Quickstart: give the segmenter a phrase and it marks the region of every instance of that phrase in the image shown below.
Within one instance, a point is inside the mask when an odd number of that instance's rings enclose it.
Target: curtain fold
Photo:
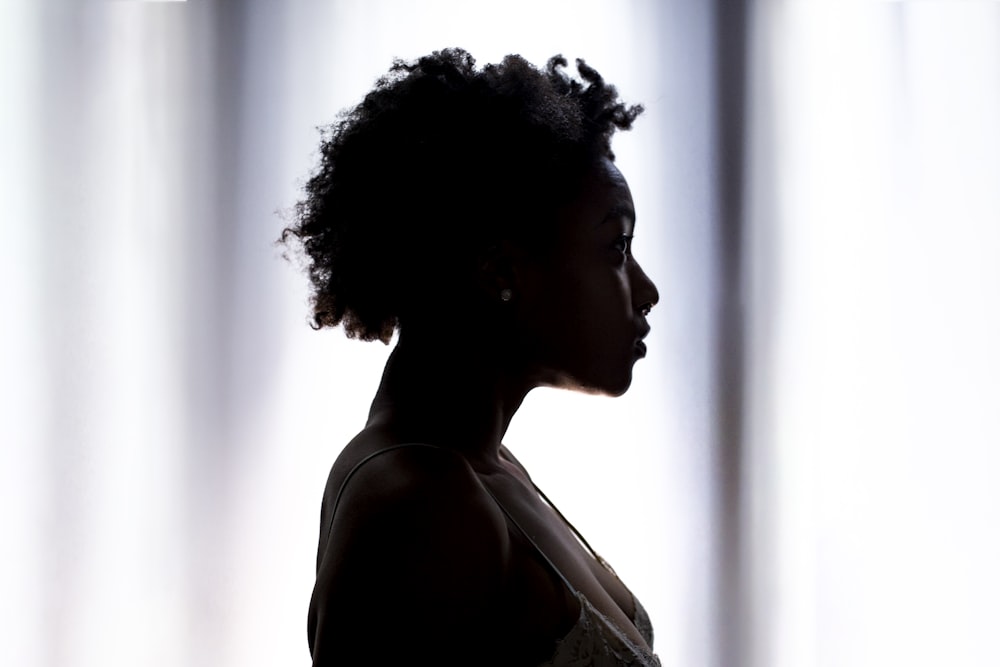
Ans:
[[[1000,206],[1000,4],[989,2],[756,2],[752,18],[746,286],[749,300],[747,450],[744,471],[751,608],[747,665],[994,665],[1000,658],[994,632],[1000,583],[993,566],[997,556],[1000,498],[992,481],[997,468],[1000,355],[995,344],[1000,318],[997,298]]]
[[[993,631],[1000,601],[997,472],[1000,312],[1000,129],[1000,5],[994,2],[806,2],[801,0],[515,3],[486,15],[474,2],[253,2],[5,3],[0,9],[0,163],[4,212],[0,221],[0,502],[4,535],[0,580],[0,665],[244,665],[307,662],[304,615],[312,582],[319,501],[329,464],[362,423],[388,349],[309,330],[304,282],[273,243],[315,157],[319,126],[359,99],[391,62],[447,46],[466,47],[484,64],[516,51],[539,63],[555,53],[585,58],[647,112],[614,145],[639,209],[636,252],[661,289],[647,357],[628,396],[614,401],[545,392],[532,393],[506,439],[540,483],[637,592],[653,617],[663,664],[769,667],[951,664],[984,667],[1000,663]]]
[[[4,538],[0,583],[1,663],[15,665],[254,665],[306,662],[305,615],[313,579],[319,503],[329,465],[363,422],[388,350],[308,328],[305,283],[273,243],[316,157],[317,126],[335,121],[337,111],[357,102],[396,57],[410,58],[447,46],[463,46],[485,64],[517,51],[538,64],[557,53],[584,58],[646,111],[633,132],[616,138],[615,148],[640,212],[636,251],[666,297],[653,313],[649,353],[628,396],[615,400],[537,392],[530,397],[505,440],[538,481],[639,594],[657,626],[658,650],[668,663],[706,664],[711,653],[711,354],[704,344],[712,318],[710,111],[710,18],[700,2],[514,2],[485,14],[478,2],[253,2],[177,2],[5,3],[0,10],[3,193],[0,376],[0,476]]]

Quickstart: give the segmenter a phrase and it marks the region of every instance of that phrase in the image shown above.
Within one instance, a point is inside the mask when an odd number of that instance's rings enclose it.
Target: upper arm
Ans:
[[[435,664],[468,661],[462,650],[490,621],[507,572],[510,547],[505,519],[464,459],[448,450],[411,446],[377,456],[358,469],[343,489],[320,565],[310,613],[310,631],[314,664],[407,664],[424,654]]]

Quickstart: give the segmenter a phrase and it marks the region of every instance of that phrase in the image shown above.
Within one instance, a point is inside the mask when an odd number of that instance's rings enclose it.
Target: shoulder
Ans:
[[[464,458],[450,449],[414,444],[403,446],[385,446],[372,451],[349,452],[345,461],[338,462],[331,480],[340,482],[334,501],[323,513],[327,522],[310,616],[311,640],[342,647],[347,637],[361,637],[373,631],[370,621],[378,617],[378,634],[434,644],[458,633],[470,636],[479,624],[489,621],[506,580],[510,559],[510,545],[505,518]]]
[[[491,554],[504,554],[507,547],[507,528],[504,516],[464,457],[451,449],[418,443],[407,443],[360,449],[346,454],[345,461],[339,461],[330,486],[324,504],[325,529],[334,543],[347,544],[353,548],[373,547],[382,542],[394,546],[419,532],[422,544],[455,549],[460,553],[476,547],[471,542],[489,547]]]
[[[406,443],[347,451],[335,465],[324,501],[325,529],[342,536],[359,522],[374,522],[390,526],[401,519],[416,520],[425,526],[476,519],[477,526],[485,521],[485,528],[507,528],[502,513],[486,491],[474,470],[460,454],[447,448],[418,443]]]

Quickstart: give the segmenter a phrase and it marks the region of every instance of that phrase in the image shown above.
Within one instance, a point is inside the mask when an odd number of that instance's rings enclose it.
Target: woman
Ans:
[[[348,444],[332,467],[323,501],[316,581],[309,613],[309,636],[314,665],[657,665],[647,616],[632,594],[538,490],[501,438],[527,392],[542,385],[618,396],[630,386],[633,362],[645,355],[646,317],[659,295],[630,252],[635,216],[629,186],[614,164],[609,140],[616,129],[628,129],[642,108],[624,106],[598,73],[578,60],[579,81],[565,74],[566,61],[556,56],[540,71],[516,55],[479,70],[464,50],[444,50],[410,63],[397,62],[360,104],[325,132],[318,166],[283,240],[299,242],[308,258],[316,328],[342,325],[349,337],[387,342],[396,330],[399,334],[363,430]]]

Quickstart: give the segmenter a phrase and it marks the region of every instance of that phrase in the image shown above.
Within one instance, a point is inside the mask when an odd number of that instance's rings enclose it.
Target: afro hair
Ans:
[[[298,246],[305,255],[311,286],[314,329],[342,325],[348,337],[388,342],[396,328],[442,312],[445,303],[460,303],[463,286],[472,282],[478,258],[500,241],[547,243],[552,212],[571,197],[586,169],[599,157],[614,158],[609,142],[615,129],[629,129],[642,108],[620,103],[616,89],[580,59],[576,63],[581,81],[565,73],[567,60],[557,55],[541,70],[515,54],[477,70],[474,59],[462,49],[448,49],[408,62],[397,60],[358,106],[342,113],[336,123],[321,129],[320,161],[304,187],[304,196],[294,207],[292,223],[282,232],[281,243]]]

